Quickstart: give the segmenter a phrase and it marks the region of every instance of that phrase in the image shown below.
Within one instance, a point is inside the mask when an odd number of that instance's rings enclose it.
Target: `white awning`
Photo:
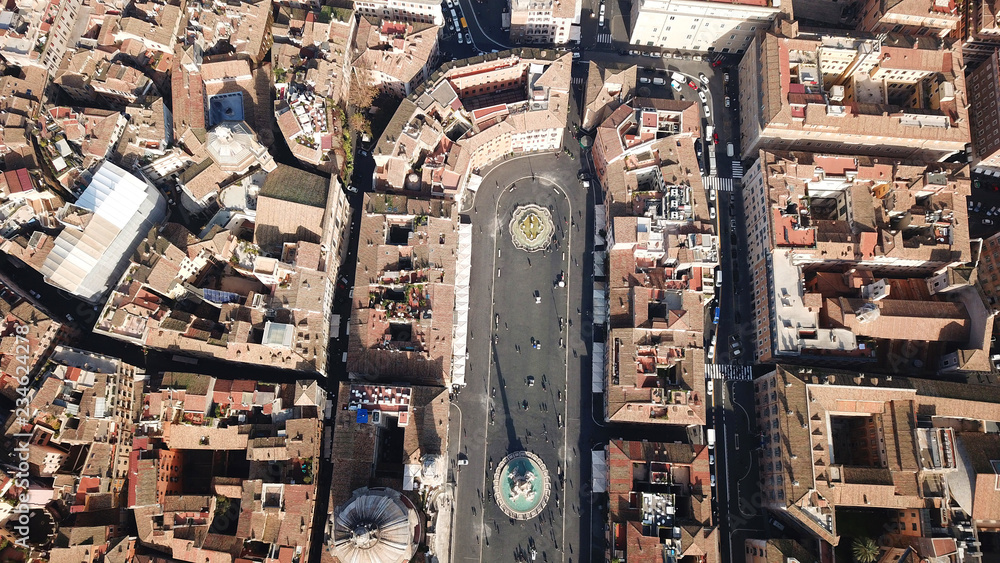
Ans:
[[[592,365],[592,393],[599,393],[604,392],[605,366],[605,361],[606,347],[605,343],[593,342]]]
[[[465,385],[469,306],[470,306],[470,282],[472,243],[472,224],[460,224],[458,228],[459,237],[456,263],[454,327],[453,334],[452,385]]]
[[[595,205],[595,229],[594,234],[595,238],[594,241],[595,247],[606,243],[605,238],[599,234],[603,231],[606,231],[606,211],[604,205]]]
[[[596,450],[592,452],[592,488],[594,493],[602,493],[607,492],[609,477],[609,471],[604,450]]]
[[[608,298],[604,282],[595,282],[593,288],[593,302],[594,324],[607,324],[609,315],[608,306]]]
[[[602,251],[594,251],[594,273],[595,277],[602,277],[607,275],[606,270],[606,266],[605,262],[606,258],[606,253]]]

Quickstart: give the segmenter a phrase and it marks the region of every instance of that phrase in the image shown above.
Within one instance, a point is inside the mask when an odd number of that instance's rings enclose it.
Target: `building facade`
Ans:
[[[1000,52],[995,49],[986,61],[968,75],[970,99],[972,112],[970,112],[975,166],[987,168],[1000,168],[1000,130],[998,126],[1000,94]]]
[[[511,41],[518,44],[565,44],[571,41],[579,41],[582,0],[510,0],[510,15],[511,19],[510,36]]]
[[[819,151],[933,161],[943,160],[966,148],[971,139],[965,81],[960,50],[938,40],[894,34],[870,38],[798,32],[796,24],[789,24],[786,35],[768,32],[755,38],[739,66],[740,99],[740,143],[743,158],[751,158],[759,149]]]
[[[632,3],[630,18],[630,43],[634,45],[670,49],[728,53],[743,53],[759,30],[767,29],[782,10],[780,0],[745,0],[729,4],[697,0],[637,0]]]
[[[442,0],[413,0],[409,1],[393,0],[362,0],[354,3],[355,12],[362,17],[369,16],[381,20],[428,23],[438,26],[445,25],[442,10]]]

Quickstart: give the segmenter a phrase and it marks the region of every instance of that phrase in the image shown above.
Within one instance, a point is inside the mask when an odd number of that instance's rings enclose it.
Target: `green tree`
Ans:
[[[874,563],[878,560],[880,552],[880,548],[872,538],[855,538],[852,543],[852,553],[856,561],[860,563]]]

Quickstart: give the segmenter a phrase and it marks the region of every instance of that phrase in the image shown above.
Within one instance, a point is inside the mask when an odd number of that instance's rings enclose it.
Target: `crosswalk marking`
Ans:
[[[706,379],[725,380],[752,380],[752,368],[748,366],[725,364],[705,364],[705,373]]]
[[[732,167],[733,177],[740,180],[743,176],[743,168],[741,162],[737,160],[732,160]]]
[[[573,77],[572,80],[572,84],[575,86],[584,84],[586,80],[586,77]]]
[[[597,43],[605,43],[609,44],[612,43],[612,33],[602,33],[597,35]]]
[[[733,192],[733,178],[720,178],[711,174],[710,176],[703,176],[702,178],[704,186],[709,189],[714,189],[720,192]]]

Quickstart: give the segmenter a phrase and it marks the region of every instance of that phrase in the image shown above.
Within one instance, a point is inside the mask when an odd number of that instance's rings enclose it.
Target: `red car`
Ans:
[[[713,62],[711,66],[714,68],[719,66],[722,64],[722,60],[717,60]]]
[[[698,86],[696,82],[694,80],[690,80],[687,84],[689,87],[696,91],[698,90]]]
[[[713,133],[713,140],[714,144],[718,144],[718,135],[717,133]]]

